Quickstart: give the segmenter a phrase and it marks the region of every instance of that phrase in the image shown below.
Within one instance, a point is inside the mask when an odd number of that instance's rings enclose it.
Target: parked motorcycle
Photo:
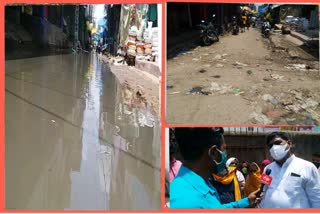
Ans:
[[[262,34],[265,38],[269,38],[271,31],[271,26],[269,22],[270,21],[265,21],[262,26]]]
[[[238,35],[239,33],[239,26],[237,20],[237,19],[234,15],[232,18],[232,34],[234,35]]]
[[[214,42],[218,42],[219,40],[219,38],[217,30],[214,26],[214,22],[215,14],[214,14],[209,22],[204,22],[206,21],[202,20],[200,25],[198,25],[200,29],[200,37],[202,44],[207,46],[213,43]]]

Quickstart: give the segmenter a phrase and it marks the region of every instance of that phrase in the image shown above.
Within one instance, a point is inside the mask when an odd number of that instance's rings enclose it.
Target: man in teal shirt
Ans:
[[[225,150],[226,150],[226,145],[224,141],[223,132],[223,128],[176,128],[175,131],[176,139],[179,146],[179,150],[184,160],[184,162],[180,169],[178,174],[170,185],[170,208],[180,208],[184,209],[201,208],[205,209],[212,208],[246,208],[260,200],[261,199],[256,199],[256,194],[259,190],[252,193],[246,198],[226,204],[221,204],[220,202],[218,193],[214,187],[208,181],[213,173],[217,174],[225,169],[227,158]]]

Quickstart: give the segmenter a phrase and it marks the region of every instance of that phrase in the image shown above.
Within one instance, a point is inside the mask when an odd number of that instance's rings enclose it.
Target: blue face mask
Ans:
[[[220,154],[221,156],[221,160],[222,161],[218,162],[214,160],[214,161],[216,165],[217,172],[214,174],[218,174],[222,172],[226,169],[227,155],[228,154],[224,151],[225,152],[220,151],[222,150],[216,149]]]

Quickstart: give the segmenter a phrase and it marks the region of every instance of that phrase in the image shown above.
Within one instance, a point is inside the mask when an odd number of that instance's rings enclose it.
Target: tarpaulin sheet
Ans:
[[[262,14],[264,14],[268,9],[269,5],[266,5],[266,6],[260,9],[259,8],[259,13]]]

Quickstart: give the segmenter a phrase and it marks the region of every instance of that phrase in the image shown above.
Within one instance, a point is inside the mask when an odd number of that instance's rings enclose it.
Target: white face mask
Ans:
[[[278,161],[282,160],[288,153],[290,148],[289,149],[287,142],[286,144],[280,145],[273,145],[270,150],[270,153],[273,158]]]

